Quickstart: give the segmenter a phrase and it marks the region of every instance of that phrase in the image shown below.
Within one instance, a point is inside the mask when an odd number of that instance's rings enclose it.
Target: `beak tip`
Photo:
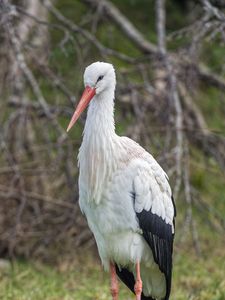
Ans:
[[[69,124],[66,130],[67,134],[71,128],[71,124]]]

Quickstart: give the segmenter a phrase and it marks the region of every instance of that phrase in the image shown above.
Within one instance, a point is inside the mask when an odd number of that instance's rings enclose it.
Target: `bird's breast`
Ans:
[[[134,175],[129,168],[125,169],[116,169],[106,184],[103,184],[100,198],[98,202],[93,201],[94,194],[90,191],[81,179],[79,182],[80,198],[79,198],[81,210],[85,213],[87,219],[90,227],[93,232],[98,232],[101,236],[105,238],[108,236],[113,235],[122,231],[131,231],[136,232],[139,227],[134,207],[132,191],[133,189],[133,177]]]

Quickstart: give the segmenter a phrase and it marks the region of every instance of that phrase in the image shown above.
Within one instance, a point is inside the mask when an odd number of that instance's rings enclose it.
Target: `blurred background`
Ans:
[[[76,104],[83,90],[83,73],[86,66],[95,61],[106,61],[114,64],[117,76],[116,105],[115,117],[117,134],[131,137],[151,152],[169,175],[177,207],[176,232],[174,251],[174,276],[171,299],[225,300],[225,90],[225,0],[122,0],[0,0],[0,9],[0,182],[0,299],[100,299],[110,299],[108,288],[108,275],[102,272],[93,237],[78,207],[77,156],[85,120],[85,113],[68,136],[65,131]],[[121,287],[121,299],[133,299],[131,294]]]

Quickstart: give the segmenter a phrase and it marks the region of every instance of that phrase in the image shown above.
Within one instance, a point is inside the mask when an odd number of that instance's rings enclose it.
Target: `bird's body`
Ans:
[[[137,299],[168,299],[170,294],[172,259],[172,249],[174,230],[174,219],[175,211],[170,187],[167,180],[167,175],[152,156],[134,141],[126,137],[120,137],[115,133],[114,118],[114,100],[115,78],[114,70],[111,65],[97,62],[89,66],[85,71],[84,80],[88,88],[95,86],[96,93],[89,106],[84,132],[83,140],[78,157],[80,171],[79,180],[79,200],[80,208],[87,218],[88,224],[95,237],[102,262],[107,271],[111,265],[115,265],[117,274],[131,290],[135,289],[134,284],[136,279],[136,263],[140,264],[140,275],[143,282],[143,291]],[[98,93],[99,74],[104,74],[99,77],[111,78],[111,84],[104,88],[104,81]]]

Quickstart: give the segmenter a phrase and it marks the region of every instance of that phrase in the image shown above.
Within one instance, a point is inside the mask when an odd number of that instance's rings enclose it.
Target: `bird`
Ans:
[[[116,78],[115,69],[111,63],[97,61],[86,67],[84,74],[84,91],[68,125],[67,133],[77,121],[83,111],[88,107],[86,121],[84,126],[82,142],[78,154],[79,177],[78,181],[79,189],[79,205],[82,212],[85,216],[96,241],[98,250],[104,269],[110,273],[111,280],[110,289],[113,300],[118,300],[119,294],[119,279],[135,294],[136,300],[168,300],[171,292],[172,262],[173,243],[175,231],[175,222],[176,210],[168,177],[165,172],[150,153],[130,138],[117,135],[115,129],[114,113]]]

